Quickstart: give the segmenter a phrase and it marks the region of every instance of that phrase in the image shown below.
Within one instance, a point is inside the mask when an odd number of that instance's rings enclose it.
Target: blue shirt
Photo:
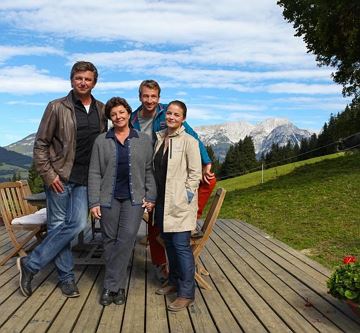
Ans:
[[[114,140],[116,145],[117,165],[116,180],[114,193],[114,197],[121,200],[128,199],[131,197],[130,192],[129,180],[130,170],[130,157],[129,140],[133,137],[138,137],[137,132],[131,129],[129,135],[125,140],[123,144],[117,140],[114,131],[112,137]]]

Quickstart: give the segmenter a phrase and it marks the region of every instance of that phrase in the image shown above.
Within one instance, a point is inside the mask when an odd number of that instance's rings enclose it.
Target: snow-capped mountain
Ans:
[[[253,125],[244,121],[197,127],[195,129],[198,134],[205,145],[211,145],[217,157],[223,161],[230,146],[245,138],[245,136],[252,136],[257,156],[260,157],[263,152],[267,152],[271,149],[271,145],[275,143],[281,146],[286,145],[289,140],[293,144],[297,143],[299,144],[302,138],[309,138],[313,134],[308,131],[298,128],[286,119],[276,118],[271,118],[265,120],[257,125]],[[34,139],[36,134],[34,133],[17,142],[4,147],[8,150],[14,151],[32,157]]]
[[[211,145],[217,157],[222,161],[225,157],[230,145],[237,143],[240,139],[244,139],[247,136],[251,136],[253,140],[257,156],[260,157],[263,152],[265,153],[269,151],[273,143],[278,144],[282,146],[286,145],[289,141],[293,144],[300,143],[301,139],[310,137],[312,133],[306,130],[300,129],[298,128],[286,119],[278,118],[270,118],[256,125],[252,125],[244,121],[228,123],[217,125],[203,126],[195,128],[201,139],[205,145]]]
[[[281,125],[273,129],[269,135],[264,139],[261,145],[261,153],[268,153],[271,149],[272,144],[275,143],[279,144],[280,146],[284,146],[289,142],[293,145],[298,144],[300,147],[300,143],[303,138],[308,138],[312,135],[309,131],[297,128],[296,126],[291,123]]]

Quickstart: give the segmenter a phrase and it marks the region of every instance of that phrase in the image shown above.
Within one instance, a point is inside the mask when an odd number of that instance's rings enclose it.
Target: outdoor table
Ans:
[[[46,207],[46,196],[45,192],[39,192],[41,193],[36,193],[25,197],[24,199],[30,204],[39,208],[43,208]]]

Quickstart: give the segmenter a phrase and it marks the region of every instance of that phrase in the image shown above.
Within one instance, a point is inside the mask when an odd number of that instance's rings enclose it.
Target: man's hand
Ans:
[[[57,175],[53,182],[52,182],[50,186],[51,186],[52,190],[56,193],[60,193],[64,192],[64,187],[62,182],[61,181],[59,176]]]
[[[100,206],[94,206],[96,207],[92,207],[90,210],[91,214],[93,217],[93,218],[97,219],[101,219],[101,211]]]
[[[210,163],[208,164],[203,166],[202,171],[202,181],[208,184],[211,182],[209,180],[214,178],[215,176],[216,175],[212,172],[211,171],[212,164]]]

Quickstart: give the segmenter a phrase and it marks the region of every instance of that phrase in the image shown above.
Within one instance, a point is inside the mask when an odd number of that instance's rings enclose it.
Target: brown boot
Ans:
[[[155,291],[156,294],[161,295],[168,295],[176,292],[177,290],[176,286],[173,286],[167,285],[165,286],[160,288]]]
[[[180,297],[176,297],[175,301],[168,305],[168,307],[167,307],[169,311],[173,311],[175,312],[180,311],[186,308],[194,303],[194,300],[192,299]]]

